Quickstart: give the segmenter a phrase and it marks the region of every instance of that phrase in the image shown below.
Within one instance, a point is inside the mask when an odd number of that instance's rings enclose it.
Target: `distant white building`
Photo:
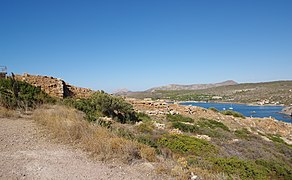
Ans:
[[[217,100],[222,99],[222,97],[220,96],[213,96],[212,99]]]
[[[144,101],[152,101],[152,98],[144,98]]]

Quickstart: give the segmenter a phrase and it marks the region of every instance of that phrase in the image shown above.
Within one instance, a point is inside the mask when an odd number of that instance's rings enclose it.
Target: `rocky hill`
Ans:
[[[292,81],[275,81],[273,82],[247,83],[242,83],[233,85],[229,85],[207,88],[208,89],[186,90],[157,90],[153,91],[133,92],[129,92],[121,94],[121,95],[129,97],[140,98],[167,99],[171,100],[186,101],[223,101],[245,103],[255,103],[260,105],[269,104],[279,104],[292,105]]]
[[[82,98],[89,97],[94,91],[90,89],[86,88],[76,87],[71,85],[67,83],[61,79],[52,77],[51,76],[31,75],[26,73],[22,75],[15,75],[15,79],[19,81],[23,81],[28,83],[34,86],[39,87],[45,92],[51,96],[53,97],[60,98],[71,97]]]
[[[238,84],[238,83],[232,80],[228,80],[223,82],[211,84],[196,84],[186,85],[172,84],[164,86],[156,87],[152,88],[148,90],[145,91],[147,92],[151,92],[159,90],[194,90],[205,89],[215,87],[217,87],[229,85],[233,85]]]

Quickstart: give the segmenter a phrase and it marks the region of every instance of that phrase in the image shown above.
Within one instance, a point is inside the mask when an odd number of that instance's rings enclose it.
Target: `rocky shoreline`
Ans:
[[[292,116],[292,106],[288,106],[290,107],[285,107],[281,112],[281,113],[286,114]]]
[[[230,128],[234,130],[243,129],[241,128],[253,129],[257,132],[263,132],[267,134],[278,134],[282,136],[285,142],[292,145],[292,136],[291,134],[292,124],[277,120],[273,118],[253,118],[247,117],[244,119],[231,116],[227,116],[217,112],[207,109],[195,106],[183,106],[179,104],[169,104],[162,100],[157,101],[147,100],[140,100],[132,98],[127,98],[126,100],[133,105],[135,110],[139,112],[143,112],[151,116],[155,116],[162,117],[168,114],[179,114],[190,117],[196,119],[204,118],[207,119],[213,119],[224,123]]]

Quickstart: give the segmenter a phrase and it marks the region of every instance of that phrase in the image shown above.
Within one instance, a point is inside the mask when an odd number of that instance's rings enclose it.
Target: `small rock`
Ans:
[[[195,180],[199,178],[197,177],[199,176],[195,175],[194,174],[192,171],[191,174],[190,178],[191,180]]]

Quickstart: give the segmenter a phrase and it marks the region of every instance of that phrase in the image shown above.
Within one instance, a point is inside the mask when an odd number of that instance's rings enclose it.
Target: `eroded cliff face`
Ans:
[[[60,98],[62,99],[66,97],[85,98],[89,97],[94,91],[90,89],[77,87],[67,84],[66,82],[61,79],[48,76],[32,75],[26,73],[22,75],[15,75],[15,79],[19,81],[23,81],[40,88],[45,92],[51,96],[53,97]]]

